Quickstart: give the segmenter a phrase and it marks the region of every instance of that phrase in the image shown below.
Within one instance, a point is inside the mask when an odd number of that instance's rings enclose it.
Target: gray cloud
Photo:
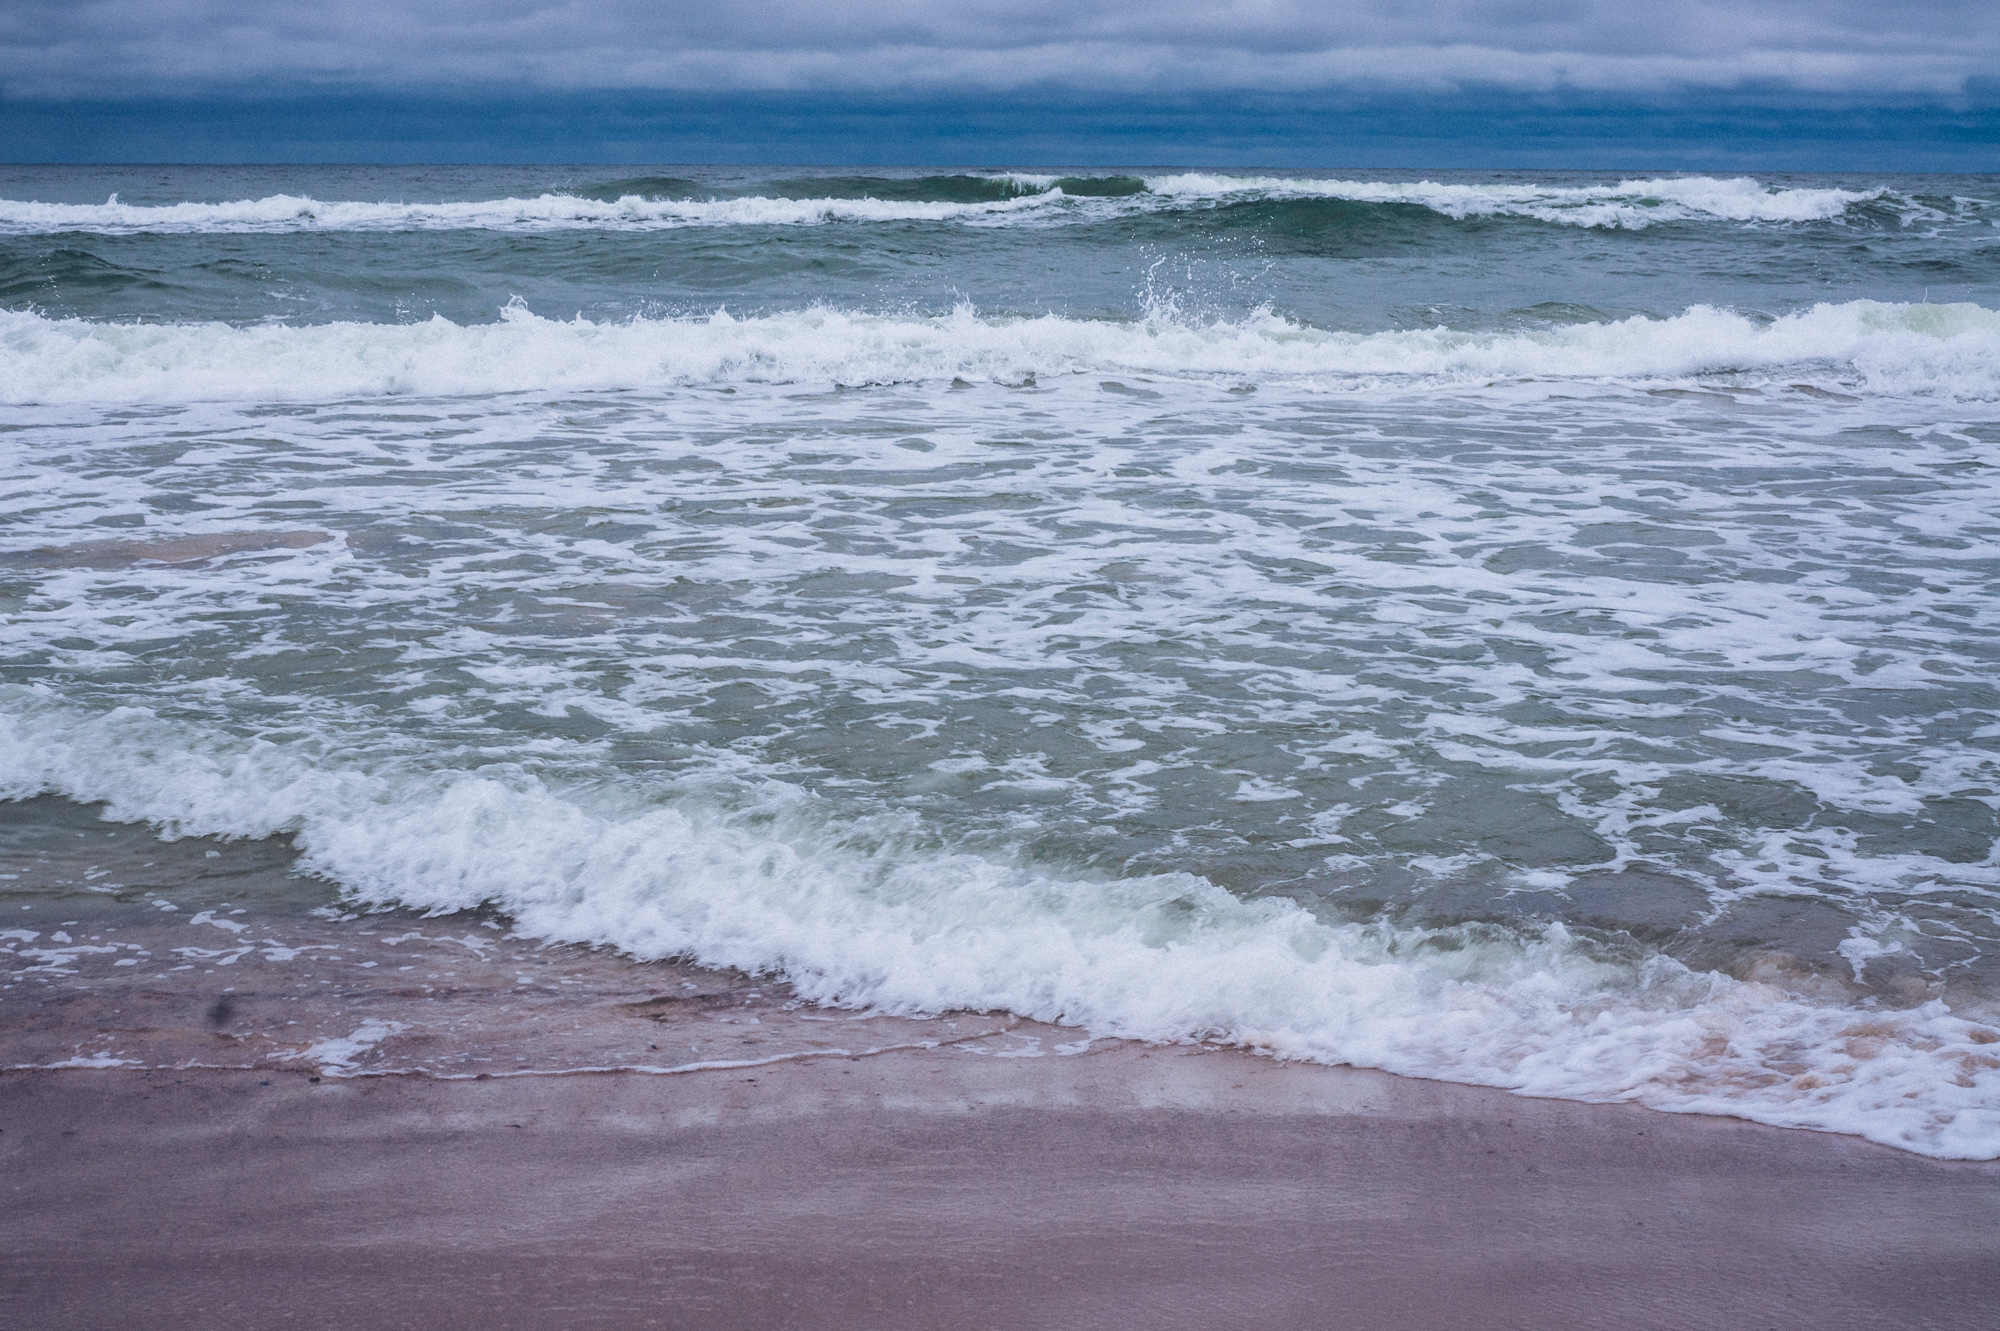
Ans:
[[[1970,79],[2000,74],[2000,7],[1991,0],[1904,0],[1891,10],[1876,0],[1354,0],[1350,4],[1308,0],[847,0],[683,0],[13,0],[0,15],[0,90],[15,98],[366,89],[424,92],[637,89],[680,91],[776,90],[930,94],[1055,88],[1085,93],[1338,89],[1438,92],[1470,86],[1647,93],[1683,88],[1785,87],[1817,92],[1958,94]]]

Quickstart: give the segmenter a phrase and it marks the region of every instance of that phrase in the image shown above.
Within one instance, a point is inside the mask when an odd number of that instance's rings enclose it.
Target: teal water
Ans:
[[[168,832],[286,837],[353,900],[506,911],[524,931],[784,975],[812,999],[901,1010],[988,1007],[1150,1038],[1229,1038],[1299,1057],[1847,1130],[1949,1155],[2000,1152],[2000,1097],[1980,1040],[2000,983],[1995,576],[2000,570],[2000,179],[1981,177],[1616,178],[1586,175],[1218,175],[267,168],[9,168],[0,173],[0,612],[0,790],[86,800]],[[1857,1058],[1852,1029],[1872,1021],[1890,1046]]]

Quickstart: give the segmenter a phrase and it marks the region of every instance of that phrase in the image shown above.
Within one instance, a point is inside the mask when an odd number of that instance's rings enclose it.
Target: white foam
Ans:
[[[1719,179],[1704,177],[1623,180],[1613,185],[1555,186],[1522,183],[1465,184],[1231,177],[1203,173],[1147,179],[1149,191],[1179,198],[1223,199],[1249,195],[1279,198],[1332,198],[1357,202],[1414,204],[1454,218],[1477,216],[1519,216],[1571,226],[1634,229],[1666,221],[1709,220],[1794,223],[1835,218],[1852,205],[1885,197],[1885,189],[1856,191],[1834,188],[1776,188],[1749,178]]]
[[[326,1038],[300,1050],[291,1057],[318,1066],[323,1074],[341,1074],[352,1070],[361,1059],[383,1041],[406,1028],[405,1023],[369,1018],[347,1036]]]
[[[744,319],[727,315],[603,323],[547,320],[516,306],[492,324],[456,325],[439,317],[417,324],[330,323],[321,325],[113,324],[0,311],[0,401],[12,403],[326,399],[368,395],[636,389],[741,383],[853,384],[980,378],[1018,382],[1029,374],[1118,373],[1290,380],[1344,387],[1390,384],[1473,384],[1532,377],[1635,380],[1741,373],[1769,376],[1828,375],[1858,390],[1987,398],[2000,394],[2000,314],[1974,304],[1924,305],[1855,301],[1821,305],[1769,321],[1704,306],[1667,319],[1640,318],[1529,331],[1472,332],[1438,328],[1364,334],[1313,329],[1265,313],[1238,321],[1194,322],[1162,315],[1142,322],[982,317],[967,306],[936,318],[872,314],[823,308]]]
[[[1773,986],[1690,972],[1664,957],[1633,964],[1597,958],[1559,927],[1531,937],[1477,929],[1423,931],[1331,923],[1286,900],[1243,900],[1186,873],[1113,880],[1065,876],[928,845],[914,821],[889,815],[846,826],[794,787],[765,782],[753,800],[559,790],[517,770],[499,776],[314,762],[296,749],[225,739],[129,707],[93,717],[32,688],[0,689],[0,794],[19,798],[49,791],[109,804],[112,817],[150,820],[173,832],[255,835],[294,830],[309,865],[365,899],[447,911],[497,900],[528,933],[782,975],[812,1000],[900,1012],[999,1008],[1112,1036],[1225,1040],[1287,1056],[1514,1088],[1530,1094],[1638,1103],[1851,1133],[1938,1157],[2000,1157],[2000,1066],[1986,1032],[1933,1002],[1909,1011],[1865,1011],[1811,1002]],[[374,1023],[304,1053],[340,1071],[393,1030]]]
[[[64,232],[186,234],[280,233],[302,231],[408,231],[473,229],[512,231],[597,230],[659,230],[694,226],[815,225],[840,222],[951,221],[997,220],[1063,203],[1060,192],[991,201],[967,202],[765,197],[663,201],[631,196],[608,202],[560,194],[461,202],[387,202],[325,201],[291,194],[217,203],[127,204],[113,199],[102,204],[57,204],[28,200],[0,200],[0,233],[33,234]]]
[[[1000,177],[1029,192],[1004,200],[974,202],[748,196],[700,200],[655,200],[633,195],[610,202],[551,192],[530,198],[437,202],[323,200],[284,193],[255,199],[149,205],[122,203],[114,196],[99,205],[0,199],[0,233],[261,233],[309,231],[503,230],[649,230],[704,226],[781,226],[922,221],[999,225],[1022,221],[1118,216],[1217,201],[1322,198],[1374,204],[1411,204],[1451,217],[1516,216],[1581,227],[1638,228],[1665,221],[1796,223],[1831,219],[1857,203],[1894,198],[1887,189],[1781,188],[1747,178],[1656,178],[1577,186],[1526,183],[1456,184],[1185,173],[1145,178],[1146,192],[1127,196],[1068,198],[1049,176],[1016,174]]]
[[[68,1059],[44,1064],[25,1064],[5,1065],[7,1071],[27,1071],[73,1069],[105,1069],[143,1066],[142,1060],[126,1059],[107,1054],[87,1055],[79,1054]]]

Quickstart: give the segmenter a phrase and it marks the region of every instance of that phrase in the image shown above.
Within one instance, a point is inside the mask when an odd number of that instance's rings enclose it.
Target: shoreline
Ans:
[[[326,1075],[415,1070],[440,1077],[596,1070],[682,1071],[907,1047],[966,1046],[996,1055],[1092,1048],[1105,1038],[992,1010],[905,1017],[814,1005],[781,981],[679,961],[641,961],[606,948],[515,934],[511,918],[487,907],[448,914],[358,906],[329,882],[302,875],[290,840],[159,839],[146,826],[105,822],[96,807],[44,796],[0,805],[0,837],[21,868],[0,890],[0,1008],[9,1018],[0,1039],[0,1071],[81,1067],[296,1069],[306,1065]],[[1905,1009],[1854,1009],[1823,1033],[1841,1039],[1832,1070],[1783,1047],[1755,1045],[1728,1075],[1739,1085],[1796,1078],[1798,1087],[1824,1086],[1880,1056],[1892,1067],[1909,1051],[1945,1061],[1932,1073],[1958,1080],[1949,1097],[2000,1065],[1991,1026],[1915,1035],[1892,1049],[1884,1024],[1917,1019]],[[1918,1140],[1907,1124],[1901,1133],[1869,1131],[1870,1138],[1945,1157],[1978,1157],[1988,1144]],[[1667,1112],[1731,1112],[1721,1097],[1645,1096],[1634,1096]],[[1809,1130],[1860,1131],[1865,1127],[1821,1113]],[[1941,1135],[1953,1121],[1949,1104],[1915,1128]],[[1894,1111],[1893,1087],[1876,1087],[1875,1110]],[[1758,1122],[1787,1121],[1748,1103],[1738,1111]],[[1958,1104],[1973,1111],[1988,1123],[1990,1106]]]
[[[344,1077],[414,1072],[442,1079],[606,1072],[677,1075],[896,1051],[952,1049],[1000,1059],[1104,1050],[1122,1041],[995,1011],[909,1016],[817,1006],[779,980],[679,961],[638,961],[612,950],[515,934],[507,917],[484,909],[434,917],[412,909],[359,909],[324,881],[296,876],[296,854],[287,842],[161,841],[140,825],[106,824],[86,806],[45,798],[6,806],[0,825],[24,870],[7,884],[10,909],[0,936],[0,1073],[71,1069],[234,1070]],[[1967,1076],[2000,1060],[1981,1043],[1963,1056]],[[1238,1046],[1192,1042],[1170,1048],[1254,1057]],[[1649,1103],[1647,1113],[1689,1113]],[[1857,1025],[1853,1045],[1874,1030]]]
[[[1005,1057],[931,1048],[664,1075],[605,1073],[453,1079],[252,1070],[61,1070],[0,1073],[0,1151],[13,1204],[0,1224],[8,1320],[58,1331],[131,1317],[164,1327],[784,1328],[1365,1326],[1430,1331],[1501,1327],[1872,1326],[1983,1327],[2000,1292],[2000,1163],[1934,1160],[1849,1137],[1271,1060],[1237,1050],[1112,1043],[1067,1057]]]
[[[16,811],[22,860],[0,981],[0,1180],[0,1322],[58,1331],[128,1322],[189,1331],[339,1328],[506,1331],[930,1331],[934,1328],[1382,1328],[1389,1331],[1912,1326],[1983,1331],[2000,1296],[2000,1162],[1943,1160],[1832,1133],[1279,1060],[1241,1048],[1102,1039],[1001,1014],[902,1017],[816,1008],[772,980],[515,936],[502,916],[351,910],[329,885],[296,877],[285,845],[176,841],[49,804]]]

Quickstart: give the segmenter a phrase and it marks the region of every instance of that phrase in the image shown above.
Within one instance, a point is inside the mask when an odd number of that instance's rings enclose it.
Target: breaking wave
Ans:
[[[1165,314],[1139,322],[982,316],[967,306],[934,318],[819,309],[739,319],[722,312],[703,317],[605,322],[549,320],[516,305],[491,324],[459,325],[439,317],[417,324],[332,323],[320,325],[112,324],[0,312],[0,400],[10,403],[315,399],[369,395],[615,390],[748,383],[860,384],[979,378],[1018,383],[1030,376],[1111,373],[1297,383],[1337,388],[1480,384],[1526,378],[1650,381],[1721,375],[1820,379],[1858,391],[1984,399],[2000,395],[2000,314],[1975,304],[1927,305],[1857,301],[1822,305],[1771,320],[1703,306],[1666,319],[1640,318],[1507,332],[1469,332],[1440,327],[1368,334],[1320,330],[1265,313],[1239,321],[1191,322]]]
[[[1816,1003],[1772,985],[1691,971],[1668,958],[1615,958],[1563,930],[1413,929],[1329,921],[1288,900],[1244,900],[1191,873],[1091,879],[956,851],[925,836],[913,818],[885,815],[845,823],[800,789],[776,781],[731,791],[562,790],[527,775],[348,766],[276,744],[221,740],[132,707],[92,717],[31,688],[0,689],[0,799],[55,793],[108,804],[111,818],[153,822],[168,834],[295,835],[307,868],[338,882],[359,901],[448,912],[496,902],[526,934],[781,976],[809,1000],[902,1013],[1000,1009],[1110,1035],[1157,1040],[1218,1040],[1296,1058],[1511,1088],[1533,1095],[1639,1104],[1851,1133],[1929,1155],[1964,1158],[2000,1157],[2000,1032],[1951,1013],[1941,1001],[1898,1012]],[[304,748],[339,753],[337,735]]]
[[[1665,222],[1798,223],[1836,219],[1852,207],[1880,201],[1905,210],[1920,207],[1883,189],[1782,188],[1747,178],[1657,178],[1578,186],[1527,183],[1463,184],[1187,174],[1160,176],[1045,176],[1014,174],[916,177],[813,177],[767,182],[733,195],[675,177],[637,177],[551,191],[534,197],[445,202],[328,201],[283,194],[227,202],[123,203],[114,196],[99,205],[0,199],[0,233],[243,233],[305,231],[658,229],[697,226],[784,226],[911,221],[998,225],[1095,220],[1251,201],[1334,200],[1370,206],[1416,206],[1448,218],[1511,217],[1576,227],[1637,229]]]

